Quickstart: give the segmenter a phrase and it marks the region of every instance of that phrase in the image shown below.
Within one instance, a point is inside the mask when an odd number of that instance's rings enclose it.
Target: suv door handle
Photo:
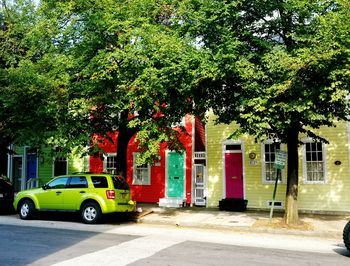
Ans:
[[[57,195],[61,194],[62,192],[61,191],[57,191],[56,194]]]
[[[80,191],[79,193],[84,194],[82,193],[86,193],[86,191]]]

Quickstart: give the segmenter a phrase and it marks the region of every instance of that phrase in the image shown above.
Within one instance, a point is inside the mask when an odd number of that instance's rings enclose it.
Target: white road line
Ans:
[[[111,265],[115,265],[120,266],[127,265],[134,262],[151,256],[162,250],[170,247],[177,244],[181,243],[182,241],[178,239],[161,238],[157,236],[152,235],[135,239],[130,241],[98,251],[80,256],[55,264],[53,265],[58,266],[82,265],[86,266]]]

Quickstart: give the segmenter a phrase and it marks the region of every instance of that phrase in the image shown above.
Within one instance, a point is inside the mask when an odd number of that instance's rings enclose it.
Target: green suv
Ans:
[[[16,196],[13,204],[21,219],[32,219],[36,211],[71,211],[80,212],[83,222],[90,224],[96,223],[101,219],[102,214],[118,212],[131,212],[135,211],[136,203],[130,199],[130,190],[128,184],[122,177],[108,174],[82,174],[76,174],[56,177],[52,180],[40,188],[28,190],[20,191]]]

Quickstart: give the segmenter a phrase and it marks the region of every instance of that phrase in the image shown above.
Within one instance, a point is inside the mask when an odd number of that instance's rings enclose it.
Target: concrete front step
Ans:
[[[185,202],[183,198],[167,197],[169,198],[160,198],[158,203],[159,207],[166,207],[179,208],[184,206],[184,202]]]

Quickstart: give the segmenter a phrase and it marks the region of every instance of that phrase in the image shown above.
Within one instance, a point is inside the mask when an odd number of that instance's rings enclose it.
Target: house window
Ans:
[[[67,158],[65,157],[56,157],[54,161],[54,176],[66,175],[68,171],[68,167]]]
[[[138,153],[134,153],[133,156],[133,184],[136,185],[150,185],[150,168],[149,164],[137,165],[136,162]]]
[[[105,158],[105,164],[104,171],[111,174],[116,174],[117,168],[117,155],[115,154],[108,154]]]
[[[309,182],[324,182],[325,180],[325,161],[322,143],[318,142],[310,142],[305,144],[305,155],[306,181]]]
[[[265,183],[266,182],[275,181],[277,176],[277,170],[274,166],[275,159],[276,155],[276,151],[280,149],[280,143],[265,143],[264,146],[264,167],[263,174]]]
[[[225,147],[226,151],[240,151],[242,150],[241,145],[242,144],[227,144]]]

